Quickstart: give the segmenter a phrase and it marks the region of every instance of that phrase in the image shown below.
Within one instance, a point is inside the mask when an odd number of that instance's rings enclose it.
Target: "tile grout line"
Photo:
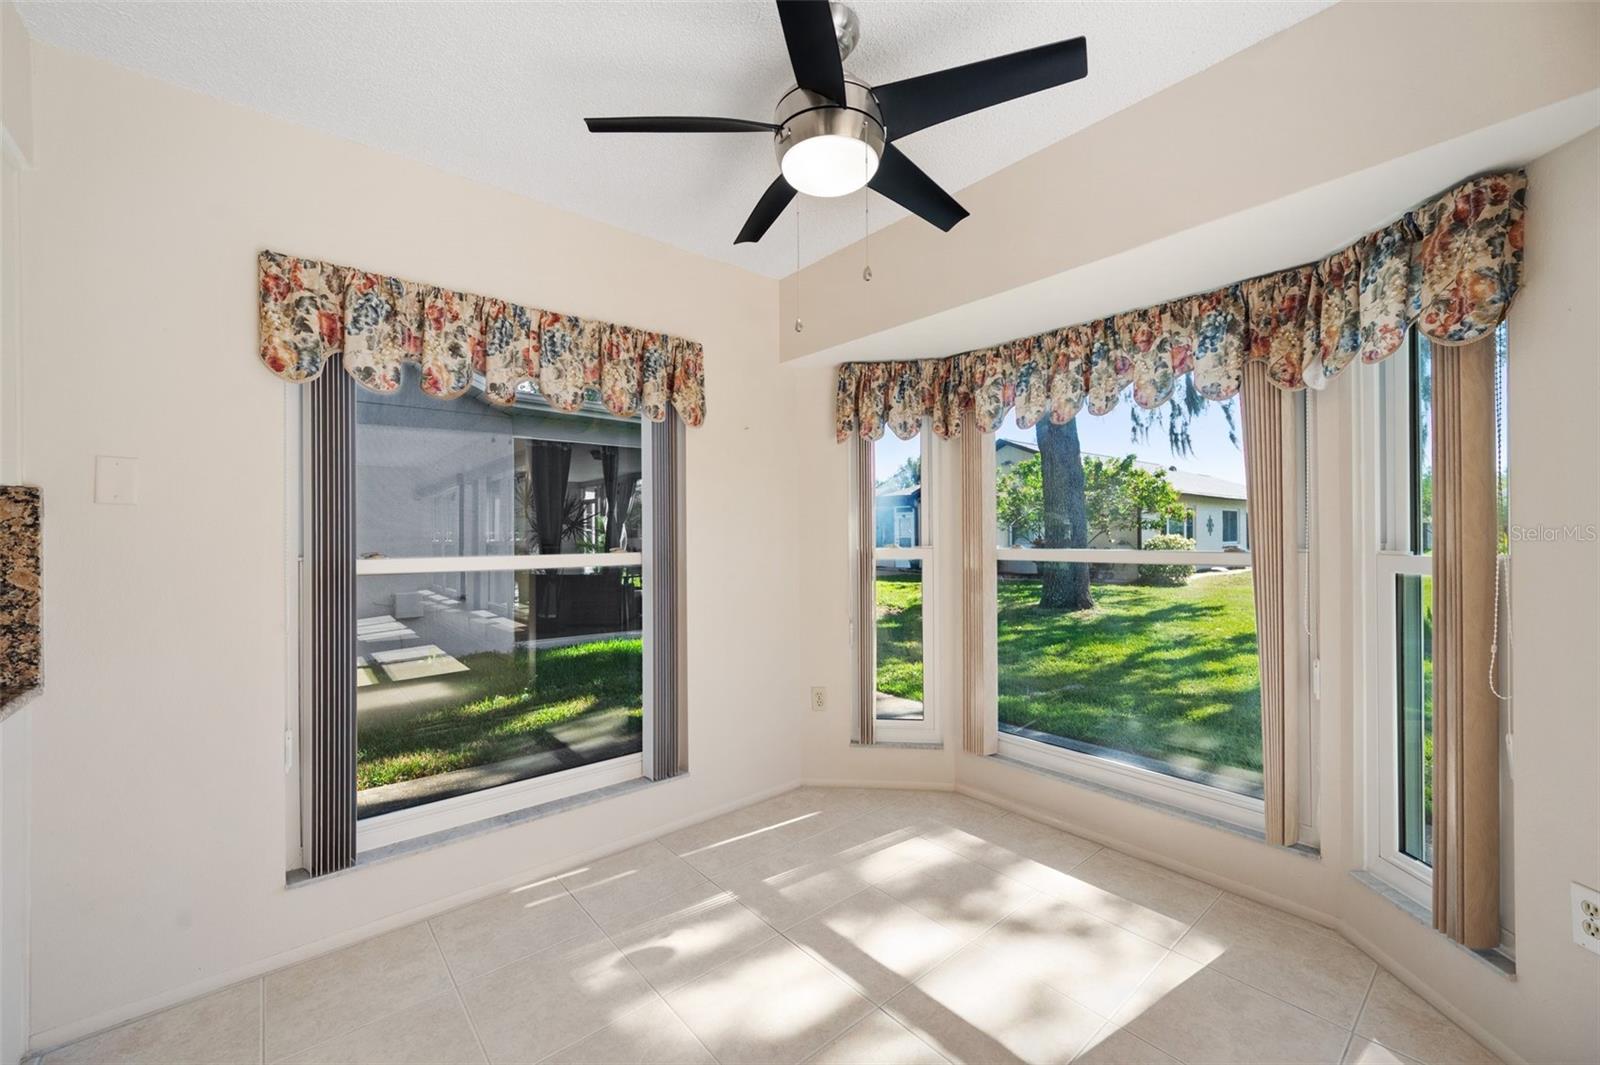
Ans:
[[[1119,1031],[1130,1028],[1128,1023],[1118,1023],[1116,1019],[1130,1003],[1134,1001],[1140,991],[1154,976],[1164,963],[1176,955],[1176,951],[1171,947],[1166,947],[1166,952],[1136,984],[1117,1006],[1106,1018],[1105,1024],[1100,1031],[1107,1026],[1113,1027]],[[1164,1047],[1152,1040],[1147,1039],[1129,1030],[1130,1036],[1139,1039],[1175,1060],[1182,1061],[1176,1054],[1169,1051]],[[1075,1061],[1091,1048],[1083,1048],[1071,1059]]]
[[[1114,1034],[1122,1030],[1111,1017],[1103,1018],[1103,1024],[1093,1032],[1086,1043],[1075,1052],[1069,1063],[1077,1062],[1085,1055],[1103,1043],[1105,1039],[1099,1038],[1109,1030]],[[1130,1038],[1139,1039],[1140,1037],[1128,1032]],[[1079,1005],[1083,1005],[1069,995],[1068,998]]]
[[[1200,923],[1222,897],[1225,893],[1219,889],[1217,894],[1213,897],[1204,910],[1185,928],[1184,932],[1179,935],[1170,946],[1165,946],[1152,940],[1145,940],[1151,942],[1158,946],[1162,946],[1165,951],[1164,955],[1155,964],[1114,1009],[1109,1012],[1109,1015],[1105,1016],[1103,1025],[1098,1029],[1091,1038],[1091,1040],[1109,1028],[1120,1031],[1127,1027],[1125,1024],[1118,1024],[1115,1018],[1126,1007],[1128,1003],[1133,1001],[1137,995],[1139,990],[1151,979],[1164,963],[1174,957],[1192,961],[1185,956],[1177,953],[1176,946],[1194,927]],[[1074,1056],[1072,1060],[1075,1061],[1095,1046],[1099,1044],[1092,1043],[1081,1048]],[[1150,1045],[1174,1058],[1176,1060],[1180,1060],[1177,1055],[1154,1043],[1150,1043]],[[1131,930],[1124,928],[1116,922],[1108,922],[1128,933],[1134,935],[1139,938],[1146,938]],[[1090,1008],[1072,995],[1061,992],[1070,1000],[1087,1009]],[[1149,1043],[1149,1041],[1138,1035],[1130,1031],[1129,1036]],[[1103,846],[1098,847],[1100,852],[1109,849]],[[1089,911],[1083,911],[1093,916],[1098,916]],[[1066,903],[1068,906],[1073,905],[1070,903]],[[1088,861],[1087,857],[1082,861]],[[1216,975],[1227,975],[1219,973]],[[1083,863],[1080,860],[1079,866]],[[1106,920],[1104,917],[1099,919]],[[1242,985],[1248,987],[1251,985]],[[1091,1012],[1095,1012],[1092,1008]]]
[[[1374,971],[1369,979],[1368,985],[1356,1014],[1356,1018],[1350,1027],[1344,1047],[1339,1056],[1342,1063],[1349,1052],[1369,1000],[1378,975],[1383,970],[1382,966],[1375,963]]]
[[[830,831],[838,831],[855,822],[864,819],[867,815],[867,811],[859,811],[849,815],[843,825],[821,828],[792,842],[791,846],[798,846]],[[688,865],[704,878],[716,886],[725,890],[729,890],[718,877],[714,877],[687,860],[683,855],[672,852],[678,859]],[[727,877],[763,859],[765,856],[758,855],[736,864],[723,872],[719,876]],[[793,793],[794,789],[772,798],[776,798]]]
[[[873,1001],[866,993],[864,989],[857,987],[843,974],[836,971],[832,965],[819,958],[802,944],[794,940],[790,935],[790,931],[832,909],[875,889],[874,885],[868,884],[835,903],[792,923],[785,930],[774,929],[777,935],[831,972],[849,985],[868,1001]],[[874,1008],[878,1008],[881,1004],[873,1002]],[[820,1051],[820,1047],[811,1056]]]
[[[454,975],[453,968],[438,941],[431,919],[422,922],[428,929],[431,940],[444,966],[453,991],[484,1062],[490,1061],[486,1048],[482,1041],[474,1019],[466,1004],[458,982]]]
[[[667,999],[665,994],[655,986],[653,982],[649,980],[633,961],[631,957],[625,952],[620,949],[612,938],[611,935],[602,928],[601,932],[605,939],[624,961],[634,972],[660,1003],[672,1014],[695,1041],[706,1053],[713,1061],[720,1064],[720,1060],[710,1049],[682,1016],[675,1010]],[[575,1045],[583,1040],[580,1039],[575,1041],[567,1047],[558,1048],[558,1050],[552,1052],[552,1055]],[[617,1023],[615,1020],[595,1031],[604,1031],[606,1027],[610,1027],[613,1024]],[[582,1038],[586,1039],[597,1033],[590,1033]],[[747,951],[735,956],[739,957],[748,952]],[[638,1010],[628,1011],[629,1015]],[[693,981],[685,981],[685,985]],[[712,884],[720,888],[721,885]],[[640,1006],[639,1010],[646,1007]],[[620,1016],[617,1020],[621,1020]],[[693,978],[698,980],[698,977]],[[627,1016],[627,1013],[622,1016]],[[729,959],[730,961],[735,959]],[[707,970],[708,972],[713,970]]]
[[[1265,995],[1281,1003],[1326,1023],[1343,1028],[1352,1033],[1359,1021],[1377,974],[1383,968],[1363,952],[1362,956],[1374,962],[1375,968],[1357,1011],[1356,1018],[1349,1026],[1283,997],[1274,991],[1228,973],[1212,968],[1210,962],[1203,963],[1177,951],[1176,947],[1187,935],[1211,910],[1220,901],[1229,893],[1222,890],[1208,907],[1173,945],[1168,951],[1182,959],[1200,964],[1202,970],[1208,971]],[[1342,937],[1338,937],[1340,941],[1357,950]],[[1347,1038],[1346,1049],[1350,1043]]]
[[[1178,936],[1169,949],[1175,952],[1177,946],[1211,911],[1222,897],[1224,893],[1219,890],[1198,917],[1188,924],[1182,934]]]

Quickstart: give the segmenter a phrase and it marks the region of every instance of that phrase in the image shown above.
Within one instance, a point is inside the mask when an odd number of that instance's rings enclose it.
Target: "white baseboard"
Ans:
[[[1457,1008],[1444,997],[1434,992],[1429,985],[1369,938],[1343,921],[1337,921],[1334,927],[1355,946],[1370,956],[1399,980],[1478,1041],[1508,1065],[1528,1065],[1527,1061],[1478,1024],[1475,1019]]]
[[[800,780],[792,780],[781,785],[763,789],[651,829],[549,862],[500,880],[415,906],[312,942],[97,1014],[30,1034],[29,1055],[40,1055],[77,1041],[227,988],[483,899],[532,879],[550,876],[573,865],[593,861],[753,803],[790,791],[802,785]]]
[[[804,778],[801,782],[801,786],[831,788],[850,788],[915,791],[956,791],[956,785],[952,782],[865,781],[852,778]]]
[[[1170,870],[1233,893],[1287,912],[1332,930],[1338,930],[1338,922],[1333,916],[1302,904],[1265,892],[1254,886],[1175,860],[1168,856],[1108,835],[1096,829],[1033,808],[1000,795],[959,783],[956,788],[959,793],[1002,808]]]

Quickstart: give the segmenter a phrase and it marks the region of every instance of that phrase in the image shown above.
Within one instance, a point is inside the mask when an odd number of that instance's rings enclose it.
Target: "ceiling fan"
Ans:
[[[819,197],[843,196],[867,186],[947,232],[969,213],[898,148],[897,140],[948,120],[1085,77],[1087,72],[1086,40],[1078,37],[874,87],[845,72],[843,64],[860,39],[859,20],[848,6],[823,0],[778,0],[777,6],[796,84],[779,99],[772,122],[697,116],[652,116],[585,119],[591,133],[638,133],[754,132],[772,135],[781,172],[761,197],[735,242],[758,242],[798,192]]]

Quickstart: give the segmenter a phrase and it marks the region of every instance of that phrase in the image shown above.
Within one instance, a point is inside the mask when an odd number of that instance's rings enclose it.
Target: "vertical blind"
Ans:
[[[302,649],[301,680],[305,722],[302,749],[303,780],[302,825],[303,862],[307,873],[315,877],[352,866],[356,853],[355,570],[354,445],[355,387],[349,375],[328,372],[308,383],[302,426]]]

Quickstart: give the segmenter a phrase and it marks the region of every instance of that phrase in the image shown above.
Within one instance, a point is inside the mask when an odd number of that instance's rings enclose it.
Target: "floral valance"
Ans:
[[[1487,334],[1499,324],[1520,284],[1526,174],[1516,171],[1471,179],[1320,261],[1162,304],[938,359],[842,364],[837,370],[835,420],[840,442],[854,433],[875,441],[886,427],[903,440],[916,435],[925,416],[938,436],[957,436],[967,410],[980,431],[994,431],[1014,407],[1018,426],[1027,427],[1046,417],[1061,425],[1083,410],[1098,416],[1112,410],[1130,385],[1134,403],[1148,410],[1168,402],[1185,373],[1205,399],[1223,401],[1239,392],[1246,359],[1263,360],[1270,380],[1283,389],[1322,388],[1357,358],[1373,364],[1397,351],[1410,324],[1441,343],[1465,343]]]
[[[315,378],[335,359],[358,384],[373,392],[390,393],[400,388],[404,362],[419,364],[422,392],[444,400],[467,393],[476,374],[484,378],[483,398],[503,406],[515,403],[519,384],[528,384],[557,409],[575,412],[594,389],[607,409],[620,416],[664,420],[669,402],[688,426],[701,425],[705,412],[702,345],[684,338],[565,314],[264,250],[259,257],[260,355],[267,368],[285,380],[301,383]]]

